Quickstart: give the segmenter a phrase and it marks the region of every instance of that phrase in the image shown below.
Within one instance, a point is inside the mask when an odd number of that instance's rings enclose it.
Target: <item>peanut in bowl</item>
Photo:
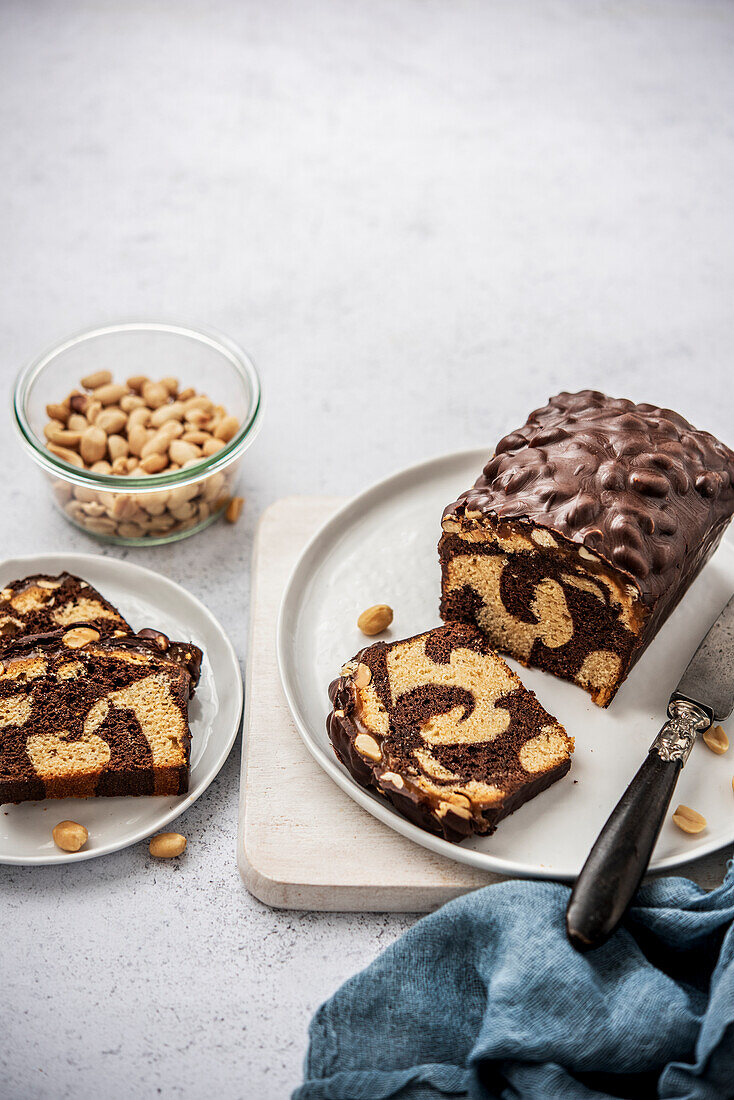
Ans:
[[[87,331],[51,349],[22,372],[14,389],[13,414],[22,444],[45,475],[55,503],[69,520],[91,536],[118,544],[147,546],[170,542],[199,532],[227,512],[230,518],[242,456],[256,436],[261,420],[261,396],[257,371],[246,353],[222,335],[167,324],[127,323]]]

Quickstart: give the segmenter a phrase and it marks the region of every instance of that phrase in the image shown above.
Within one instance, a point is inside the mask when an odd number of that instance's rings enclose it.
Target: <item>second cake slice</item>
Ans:
[[[454,842],[474,833],[491,834],[500,820],[567,773],[574,742],[488,644],[485,635],[469,624],[453,623],[403,641],[373,644],[359,652],[329,689],[333,709],[327,721],[327,730],[338,758],[361,785],[375,788],[411,821]]]

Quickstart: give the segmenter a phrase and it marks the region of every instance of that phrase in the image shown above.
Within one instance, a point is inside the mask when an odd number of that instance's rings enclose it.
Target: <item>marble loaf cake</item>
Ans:
[[[333,707],[326,727],[337,757],[361,785],[373,788],[415,824],[456,842],[473,833],[491,834],[499,821],[568,772],[573,743],[559,724],[542,707],[501,658],[491,651],[485,635],[472,625],[454,623],[402,641],[372,644],[343,667],[341,676],[328,689]]]
[[[74,626],[69,629],[19,638],[3,652],[0,664],[0,803],[53,798],[122,795],[175,795],[188,790],[190,742],[187,709],[195,684],[202,652],[192,645],[170,643],[161,632],[148,632],[151,636],[104,637],[92,626]]]
[[[676,412],[588,391],[560,394],[531,414],[522,427],[503,438],[473,487],[445,509],[439,551],[442,573],[441,613],[444,620],[477,624],[496,649],[583,687],[597,704],[605,707],[716,548],[734,510],[734,453],[710,434],[696,429]]]

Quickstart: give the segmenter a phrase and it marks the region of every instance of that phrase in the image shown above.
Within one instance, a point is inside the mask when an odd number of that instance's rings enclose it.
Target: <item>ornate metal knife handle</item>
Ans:
[[[680,762],[681,766],[685,765],[698,733],[708,728],[712,722],[710,716],[705,710],[689,700],[681,699],[672,699],[668,708],[669,719],[661,729],[652,746],[662,760]]]

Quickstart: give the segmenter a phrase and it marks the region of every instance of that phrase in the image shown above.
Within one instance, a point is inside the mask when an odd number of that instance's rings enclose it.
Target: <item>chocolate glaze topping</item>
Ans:
[[[444,516],[471,518],[471,514],[523,521],[550,529],[570,541],[588,547],[633,581],[646,605],[663,611],[675,604],[715,548],[734,511],[734,452],[710,434],[695,428],[680,415],[668,409],[609,397],[597,391],[586,390],[573,394],[564,391],[530,414],[524,426],[504,437],[476,483],[445,510]]]
[[[91,601],[108,613],[90,621],[89,614],[80,612],[73,625],[77,622],[92,626],[103,636],[122,630],[129,632],[131,628],[116,608],[85,580],[67,573],[57,575],[37,574],[12,581],[3,587],[3,591],[10,595],[0,597],[0,652],[4,652],[19,637],[55,631],[59,625],[55,614],[63,610],[76,607],[80,601]],[[42,606],[24,610],[14,607],[12,600],[30,589],[35,589],[43,601]],[[66,623],[66,630],[72,625],[72,616]],[[56,587],[43,587],[49,584]]]

